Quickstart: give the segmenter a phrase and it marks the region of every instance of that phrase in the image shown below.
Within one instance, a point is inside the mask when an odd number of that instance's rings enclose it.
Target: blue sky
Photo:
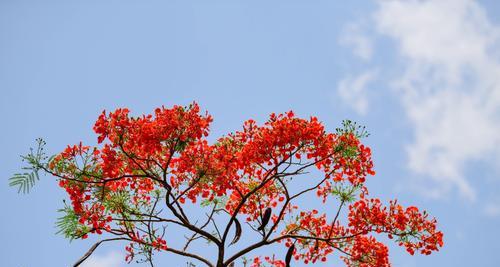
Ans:
[[[500,186],[498,157],[500,152],[500,5],[495,0],[481,1],[456,0],[444,1],[248,1],[19,1],[3,0],[0,4],[0,107],[3,118],[0,159],[4,181],[0,189],[2,215],[0,260],[1,266],[67,266],[81,256],[95,240],[70,242],[55,234],[54,223],[65,196],[52,177],[44,176],[30,195],[18,195],[6,180],[21,167],[19,155],[25,153],[39,136],[47,139],[49,152],[57,153],[67,145],[80,142],[95,144],[96,140],[91,128],[101,110],[126,106],[136,114],[146,113],[161,105],[187,104],[194,100],[213,115],[212,138],[239,128],[244,120],[252,118],[262,121],[272,112],[283,112],[291,109],[301,116],[317,115],[331,131],[336,128],[342,119],[349,118],[367,126],[372,135],[365,142],[372,146],[377,174],[368,182],[373,196],[385,199],[398,198],[404,203],[422,206],[438,218],[445,235],[445,248],[429,257],[407,255],[402,249],[391,245],[392,266],[497,266],[500,213]],[[123,267],[123,244],[101,246],[86,267]],[[184,266],[184,260],[162,256],[156,262],[162,266]]]

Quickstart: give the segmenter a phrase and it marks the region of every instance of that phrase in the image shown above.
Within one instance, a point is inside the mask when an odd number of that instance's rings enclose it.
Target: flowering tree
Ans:
[[[23,158],[27,164],[27,172],[14,175],[10,185],[19,186],[19,190],[28,191],[41,171],[56,177],[60,186],[68,193],[71,203],[62,208],[63,215],[58,222],[60,232],[70,239],[86,239],[89,234],[104,235],[104,239],[95,244],[74,266],[79,266],[102,242],[117,241],[126,242],[126,261],[143,260],[153,265],[152,254],[163,252],[177,254],[208,266],[234,266],[237,261],[246,266],[289,266],[296,260],[306,264],[326,260],[330,254],[337,253],[348,266],[390,266],[387,247],[375,238],[384,233],[413,255],[416,251],[427,255],[443,246],[442,233],[436,229],[436,221],[415,207],[404,208],[393,200],[385,206],[377,199],[369,198],[365,182],[366,177],[374,174],[370,148],[360,143],[360,138],[367,136],[364,129],[346,120],[335,133],[327,133],[318,118],[300,119],[291,112],[277,115],[272,114],[262,126],[251,120],[246,121],[241,130],[222,137],[212,144],[207,141],[212,116],[201,113],[198,105],[194,103],[186,107],[157,108],[152,115],[131,117],[128,109],[118,109],[110,113],[103,112],[96,121],[94,130],[98,136],[99,147],[91,147],[80,144],[67,147],[63,152],[50,158],[44,155],[43,140],[38,140],[39,147]],[[190,251],[190,243],[205,239],[217,252],[207,255]],[[169,229],[186,232],[186,239],[179,247],[179,240],[169,240]],[[263,248],[275,244],[283,244],[283,254],[269,256]],[[316,209],[306,207],[305,196],[315,196],[324,204]],[[197,205],[198,212],[189,214],[189,207]],[[247,260],[247,254],[260,255]]]

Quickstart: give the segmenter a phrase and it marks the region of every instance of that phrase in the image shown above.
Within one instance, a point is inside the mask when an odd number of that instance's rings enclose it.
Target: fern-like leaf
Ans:
[[[62,234],[66,238],[67,238],[71,241],[75,239],[81,238],[81,237],[89,232],[89,228],[86,226],[79,223],[79,216],[75,213],[73,209],[64,202],[65,204],[64,208],[58,210],[58,212],[62,213],[62,216],[58,218],[56,222],[56,226],[59,230],[55,234]]]
[[[39,180],[39,177],[37,172],[33,172],[31,173],[18,173],[14,174],[14,176],[9,179],[9,186],[18,187],[18,193],[25,193],[23,194],[29,193],[30,190],[34,185],[37,180]]]
[[[40,178],[39,177],[39,170],[47,166],[46,161],[48,157],[45,155],[44,150],[45,141],[40,138],[36,140],[37,144],[37,149],[30,148],[30,153],[24,156],[21,156],[22,160],[28,165],[22,168],[27,172],[21,173],[17,173],[12,176],[9,180],[9,185],[13,187],[18,187],[18,193],[29,193],[30,190]]]

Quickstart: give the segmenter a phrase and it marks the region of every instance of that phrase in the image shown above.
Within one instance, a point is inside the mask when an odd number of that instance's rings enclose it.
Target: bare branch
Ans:
[[[90,257],[92,253],[96,250],[98,246],[104,242],[120,240],[127,240],[127,238],[109,238],[111,239],[106,239],[99,241],[92,246],[77,262],[73,265],[73,267],[77,267],[78,266],[82,263],[89,257]]]

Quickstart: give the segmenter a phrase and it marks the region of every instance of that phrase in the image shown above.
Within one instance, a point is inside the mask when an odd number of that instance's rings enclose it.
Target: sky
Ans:
[[[250,118],[263,122],[271,112],[295,111],[301,117],[317,116],[331,132],[345,119],[351,119],[367,127],[371,135],[364,142],[372,147],[376,173],[368,182],[371,195],[386,200],[396,198],[404,204],[423,207],[438,219],[439,226],[445,234],[445,245],[441,251],[430,256],[410,256],[397,246],[390,246],[390,259],[395,267],[432,266],[498,266],[500,207],[500,68],[500,2],[495,0],[389,1],[221,1],[54,1],[0,0],[0,111],[3,117],[0,142],[1,152],[0,221],[0,266],[68,266],[77,260],[97,239],[70,242],[56,233],[55,222],[65,196],[53,177],[43,176],[29,195],[22,195],[8,185],[8,178],[21,169],[20,155],[26,153],[39,136],[46,140],[49,153],[57,153],[67,145],[80,142],[96,144],[92,126],[101,111],[127,106],[136,115],[152,112],[158,106],[186,105],[195,100],[214,117],[210,139],[241,128],[242,122]],[[86,267],[124,267],[124,244],[104,244],[86,263]],[[185,260],[163,255],[157,261],[158,266],[185,266]]]

